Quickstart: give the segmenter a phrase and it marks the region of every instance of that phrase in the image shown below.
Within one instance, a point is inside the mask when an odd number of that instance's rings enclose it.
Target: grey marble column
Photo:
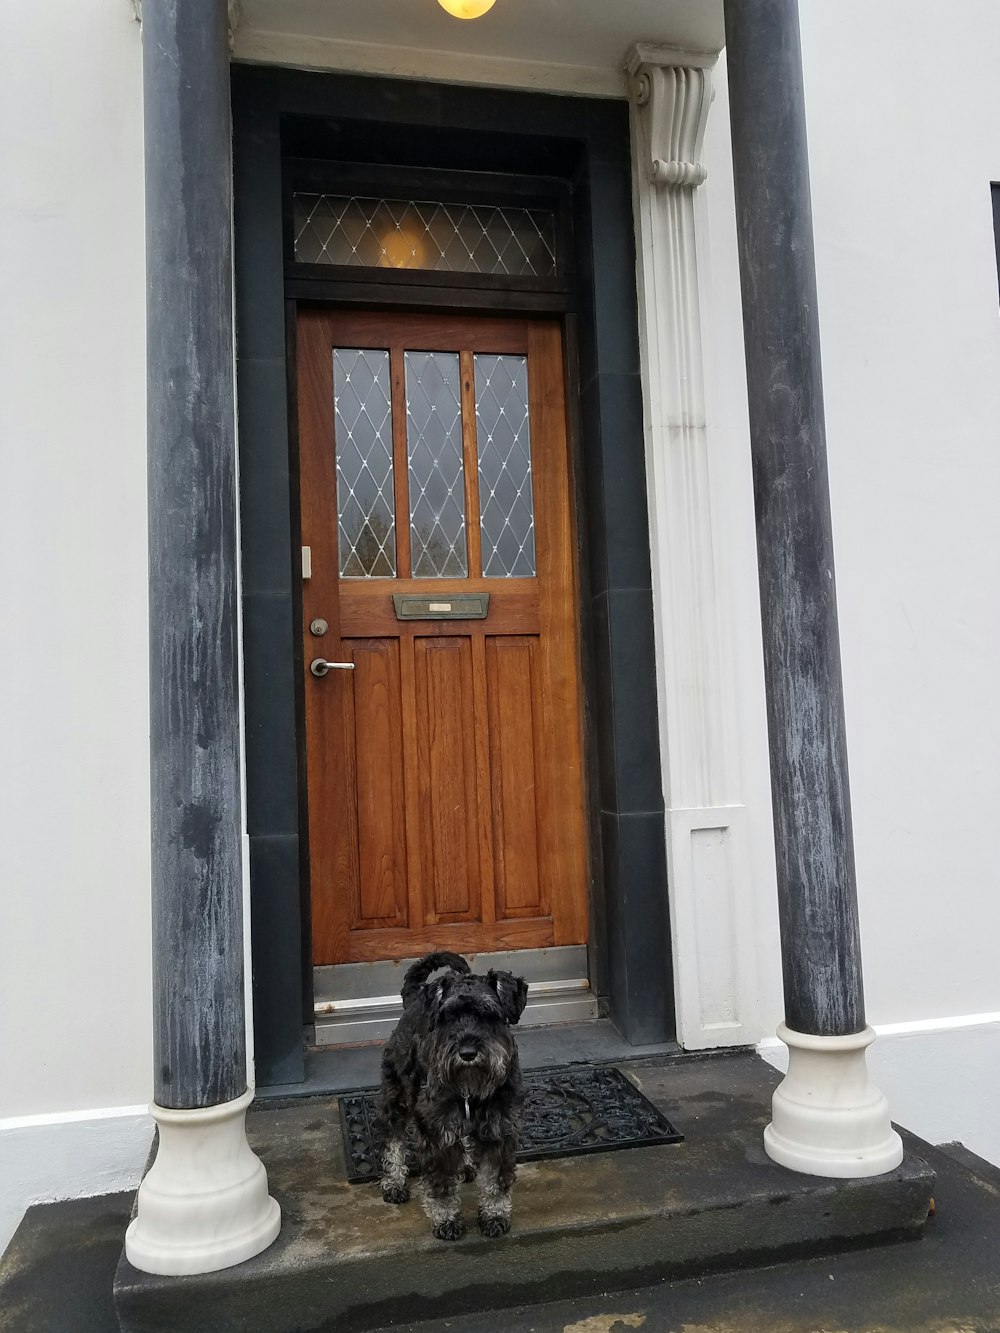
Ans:
[[[786,1020],[792,1030],[825,1038],[860,1033],[865,1021],[842,688],[798,14],[796,0],[724,0],[755,499]]]
[[[142,18],[146,202],[148,466],[151,706],[150,710],[154,1025],[154,1116],[159,1134],[156,1156],[138,1191],[136,1213],[125,1234],[125,1259],[141,1271],[176,1276],[217,1271],[259,1254],[279,1234],[281,1210],[268,1193],[266,1172],[245,1138],[245,1114],[252,1097],[247,1085],[244,988],[238,685],[231,146],[226,0],[144,0]]]
[[[146,205],[152,864],[154,1011],[154,1101],[163,1108],[186,1109],[230,1102],[246,1090],[238,707],[231,147],[226,0],[144,0],[142,25]]]

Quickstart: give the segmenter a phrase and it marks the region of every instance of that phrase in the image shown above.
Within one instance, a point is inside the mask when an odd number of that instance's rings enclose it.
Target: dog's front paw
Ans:
[[[460,1240],[464,1235],[466,1230],[464,1220],[460,1217],[453,1217],[445,1220],[435,1225],[432,1230],[434,1237],[441,1240],[450,1241]]]
[[[410,1194],[408,1186],[404,1184],[393,1184],[382,1187],[382,1196],[385,1202],[396,1205],[400,1205],[405,1203],[410,1199]]]
[[[494,1239],[501,1237],[510,1231],[511,1223],[511,1218],[494,1214],[488,1215],[480,1211],[478,1220],[480,1229],[484,1237]]]

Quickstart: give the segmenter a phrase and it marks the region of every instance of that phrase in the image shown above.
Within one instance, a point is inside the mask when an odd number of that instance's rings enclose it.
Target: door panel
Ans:
[[[548,915],[542,899],[539,866],[535,724],[535,639],[522,636],[492,637],[486,641],[490,752],[492,756],[492,795],[496,914],[502,918]]]
[[[420,797],[420,820],[417,832],[422,854],[423,882],[427,889],[424,902],[424,925],[479,919],[481,897],[477,820],[478,795],[475,755],[471,640],[457,637],[421,638],[414,640],[415,706],[417,725],[417,780]]]
[[[352,858],[357,874],[352,893],[353,904],[352,929],[406,924],[408,908],[406,874],[407,863],[403,790],[401,694],[398,639],[343,640],[346,657],[355,663],[354,688],[344,691],[344,707],[351,726],[345,754],[353,768],[353,790],[358,858]]]
[[[311,549],[312,576],[303,582],[306,737],[314,962],[323,964],[412,956],[432,947],[474,952],[586,942],[588,911],[576,592],[560,327],[550,321],[302,311],[297,326],[302,543]],[[490,595],[485,619],[450,619],[450,598],[470,593]],[[426,619],[399,619],[392,594],[425,599]],[[314,657],[354,663],[317,680],[308,669]],[[319,617],[330,627],[320,636],[309,628]]]

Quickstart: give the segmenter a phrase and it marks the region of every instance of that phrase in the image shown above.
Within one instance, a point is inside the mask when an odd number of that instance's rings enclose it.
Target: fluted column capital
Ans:
[[[678,188],[694,188],[705,182],[707,170],[700,160],[709,110],[714,96],[712,72],[717,56],[644,45],[633,48],[626,65],[629,94],[637,112],[641,164],[650,182],[659,186]]]

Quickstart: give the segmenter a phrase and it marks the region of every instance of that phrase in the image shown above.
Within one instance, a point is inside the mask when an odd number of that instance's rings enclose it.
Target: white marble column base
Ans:
[[[254,1094],[249,1090],[235,1100],[208,1108],[180,1110],[149,1106],[160,1132],[156,1159],[139,1187],[136,1217],[128,1227],[125,1242],[126,1258],[138,1270],[159,1275],[189,1275],[220,1270],[247,1260],[267,1248],[278,1235],[281,1219],[279,1206],[269,1195],[265,1169],[245,1138],[245,1114]]]
[[[772,1120],[764,1132],[765,1150],[773,1160],[794,1171],[828,1177],[853,1178],[873,1176],[893,1170],[903,1159],[903,1144],[891,1125],[887,1100],[869,1077],[865,1050],[876,1038],[870,1026],[857,1035],[822,1037],[796,1032],[782,1023],[777,1033],[789,1048],[788,1072],[772,1097]]]

